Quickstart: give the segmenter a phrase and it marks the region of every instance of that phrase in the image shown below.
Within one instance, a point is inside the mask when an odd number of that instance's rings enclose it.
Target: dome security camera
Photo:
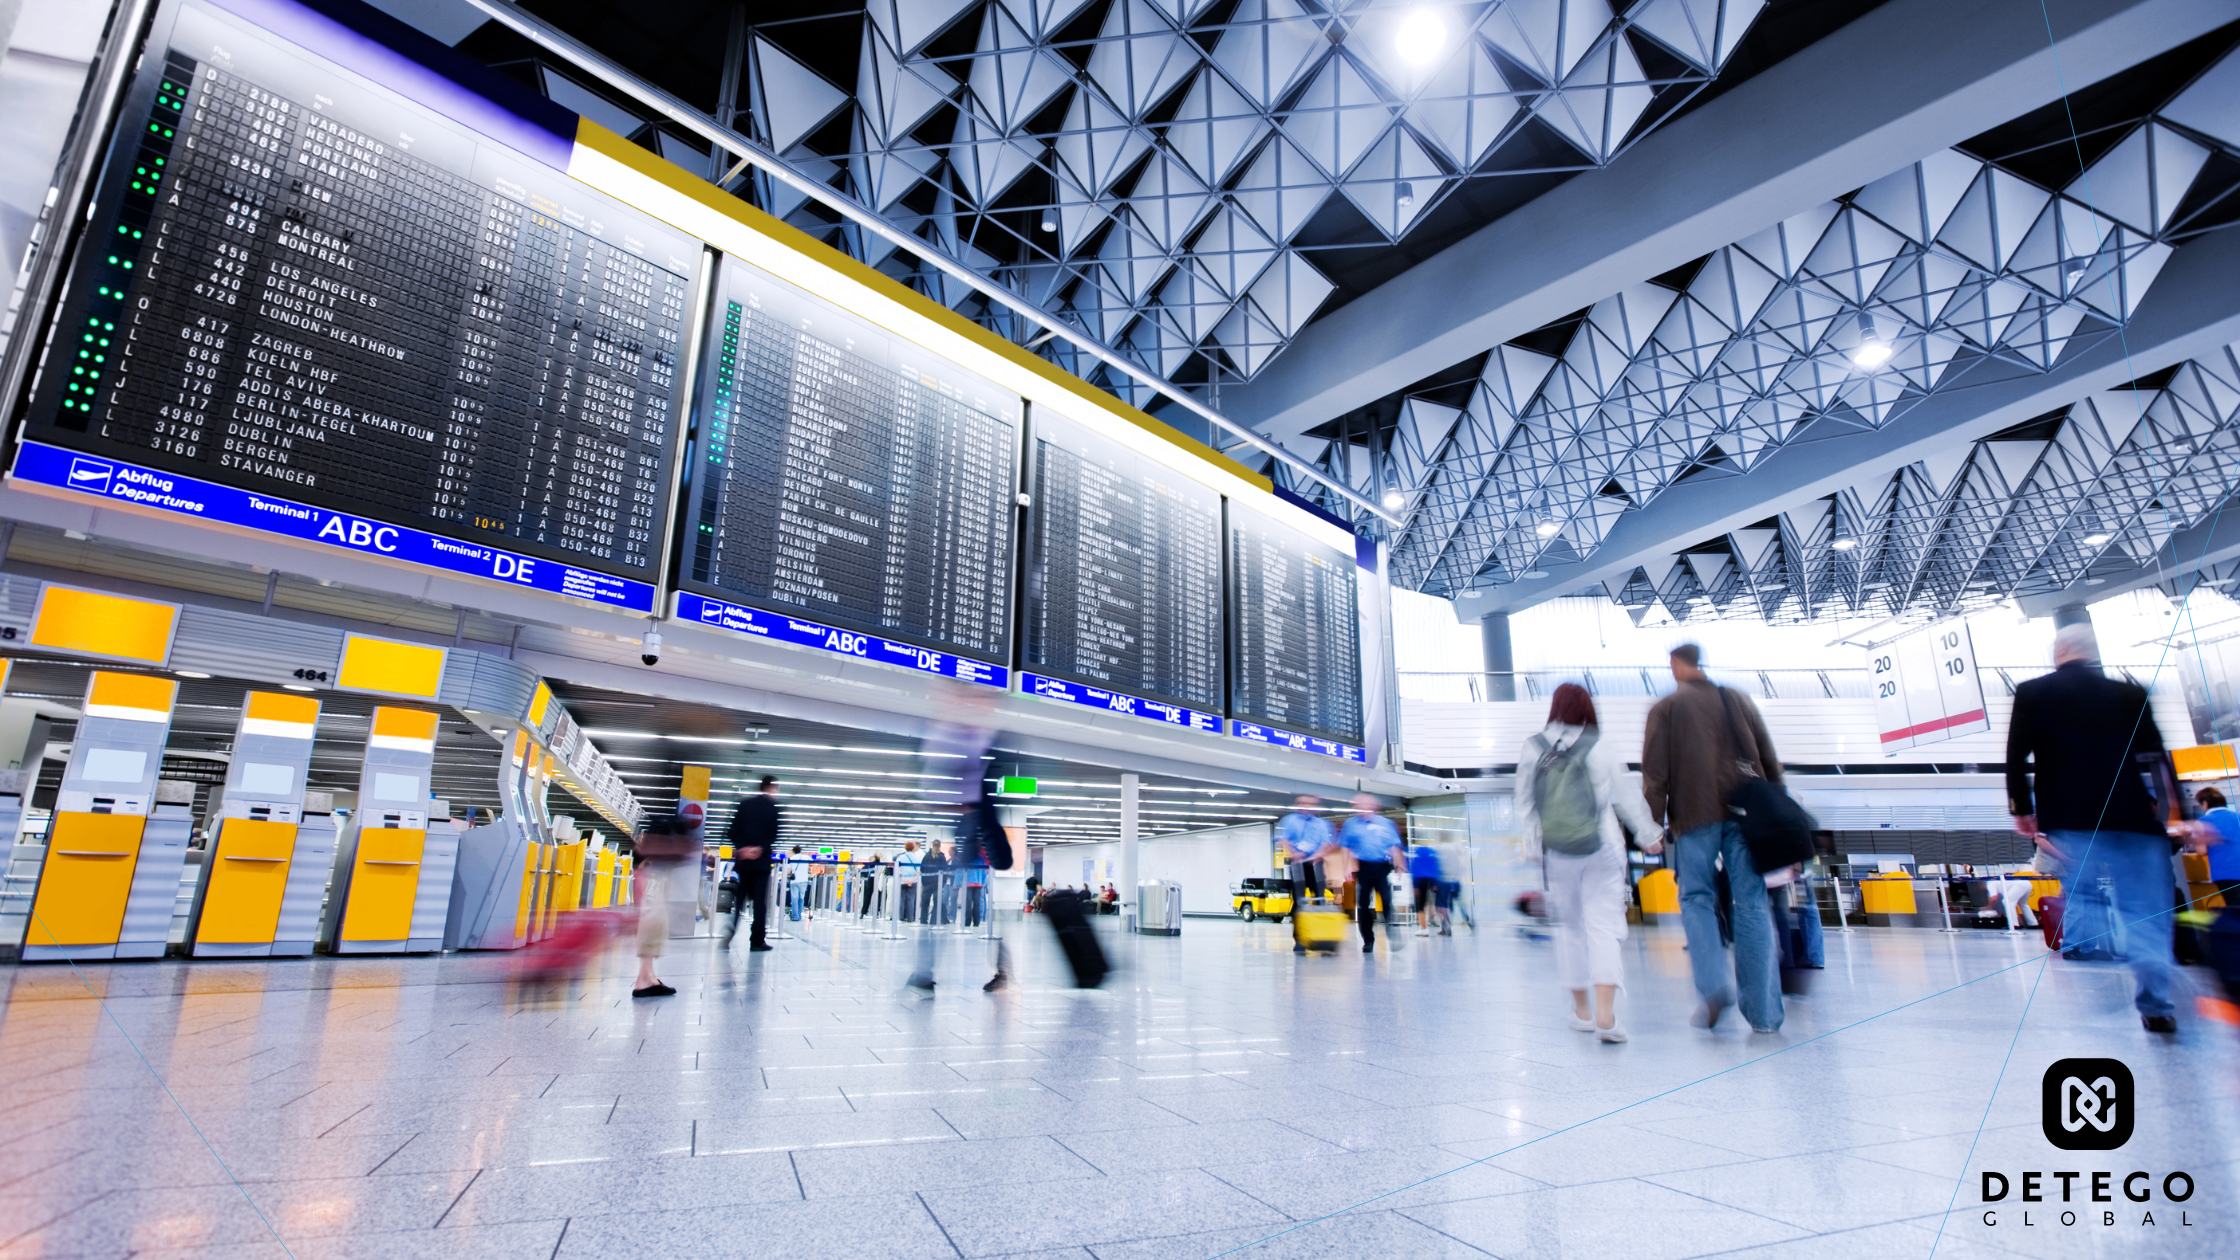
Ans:
[[[641,651],[641,662],[648,667],[658,664],[661,654],[662,638],[657,628],[649,627],[642,636]]]

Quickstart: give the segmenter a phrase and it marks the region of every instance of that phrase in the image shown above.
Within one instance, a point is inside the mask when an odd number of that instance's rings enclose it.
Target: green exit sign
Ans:
[[[1032,777],[1002,776],[999,781],[999,794],[1008,795],[1032,796],[1038,793],[1038,780]]]

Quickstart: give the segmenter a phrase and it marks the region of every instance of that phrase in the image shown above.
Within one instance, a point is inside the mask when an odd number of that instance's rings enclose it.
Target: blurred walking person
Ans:
[[[2058,628],[2054,648],[2056,670],[2016,686],[2007,747],[2007,787],[2017,832],[2042,844],[2048,838],[2067,867],[2062,943],[2077,948],[2108,948],[2108,939],[2079,938],[2067,916],[2102,879],[2109,881],[2136,987],[2134,1005],[2147,1032],[2176,1033],[2171,925],[2176,892],[2168,827],[2182,821],[2183,803],[2144,688],[2102,674],[2092,626],[2080,623]],[[2111,933],[2115,923],[2098,924],[2099,933]]]
[[[1650,708],[1642,753],[1643,792],[1651,818],[1671,836],[1682,905],[1682,919],[1694,982],[1702,1002],[1691,1021],[1698,1027],[1714,1028],[1726,1007],[1737,1003],[1754,1032],[1777,1033],[1785,1017],[1778,978],[1771,906],[1764,883],[1725,800],[1748,771],[1778,784],[1783,772],[1760,714],[1747,696],[1711,683],[1702,669],[1700,647],[1685,643],[1670,653],[1670,667],[1678,687]],[[1733,964],[1720,933],[1719,875],[1723,867],[1732,899]]]
[[[743,916],[750,917],[750,952],[766,952],[772,948],[765,938],[773,860],[781,821],[777,799],[777,778],[766,775],[761,779],[758,793],[739,802],[727,836],[733,848],[733,861],[739,884],[731,919],[723,939],[723,948],[730,949]]]
[[[1408,870],[1414,893],[1413,906],[1417,920],[1419,937],[1428,936],[1435,913],[1442,923],[1441,935],[1451,935],[1451,928],[1444,926],[1445,908],[1440,903],[1440,857],[1435,845],[1420,842],[1409,850]]]
[[[702,846],[699,835],[700,817],[687,814],[682,806],[679,813],[649,822],[634,842],[632,871],[637,895],[639,969],[633,991],[633,998],[672,996],[677,990],[657,979],[656,962],[664,954],[671,927],[671,903],[682,881],[696,877]]]
[[[1324,890],[1318,859],[1335,844],[1334,832],[1329,822],[1317,812],[1321,803],[1319,797],[1303,793],[1295,796],[1293,809],[1278,822],[1276,836],[1280,853],[1286,863],[1293,908],[1291,916],[1295,954],[1303,955],[1308,952],[1301,926],[1305,902],[1309,896],[1323,896]]]
[[[1555,921],[1554,942],[1559,980],[1573,997],[1572,1028],[1613,1044],[1628,1040],[1616,1016],[1615,999],[1624,982],[1620,945],[1626,936],[1625,847],[1621,819],[1653,854],[1661,849],[1645,800],[1624,783],[1625,761],[1614,745],[1602,741],[1591,695],[1580,685],[1564,683],[1554,691],[1546,729],[1528,738],[1518,757],[1515,795],[1528,845],[1543,856],[1548,902]]]
[[[916,921],[919,911],[919,884],[923,861],[916,840],[906,840],[902,852],[897,856],[895,866],[899,899],[895,916],[897,921]]]
[[[1390,880],[1396,864],[1405,862],[1406,846],[1393,822],[1379,812],[1379,803],[1373,795],[1362,793],[1353,797],[1354,814],[1339,828],[1338,843],[1353,855],[1358,864],[1354,874],[1356,886],[1356,911],[1365,954],[1374,953],[1376,907],[1381,906],[1385,919],[1388,944],[1398,950],[1403,944],[1394,928],[1395,910]]]
[[[1010,858],[1008,838],[1002,835],[995,807],[985,799],[987,758],[997,734],[990,722],[995,698],[981,689],[957,684],[944,689],[952,716],[929,724],[920,746],[928,768],[943,777],[926,781],[928,788],[951,796],[957,816],[954,866],[964,877],[966,924],[976,924],[981,898],[988,895],[990,858]],[[939,933],[920,929],[917,966],[907,983],[929,994],[934,990]],[[1008,986],[1008,955],[999,934],[996,943],[995,973],[982,990],[993,992]],[[1007,860],[994,863],[1008,869]]]

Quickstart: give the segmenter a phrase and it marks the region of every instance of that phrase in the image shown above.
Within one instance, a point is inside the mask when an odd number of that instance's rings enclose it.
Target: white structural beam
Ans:
[[[1625,513],[1593,554],[1573,565],[1545,565],[1553,580],[1502,584],[1459,604],[1465,617],[1513,611],[1602,582],[1624,582],[1638,565],[1669,567],[1672,552],[1855,485],[1885,481],[1907,463],[1938,457],[2093,394],[2240,341],[2240,230],[2206,233],[2178,249],[2120,337],[2106,337],[2044,374],[2023,375],[1976,387],[1950,388],[1904,411],[1881,430],[1793,443],[1772,453],[1745,477],[1707,479],[1673,485],[1645,507]]]
[[[1255,380],[1222,389],[1223,411],[1278,441],[1383,397],[1485,350],[1921,159],[2223,25],[2235,17],[2231,0],[1893,0],[1646,137],[1607,167],[1583,173],[1309,326]]]

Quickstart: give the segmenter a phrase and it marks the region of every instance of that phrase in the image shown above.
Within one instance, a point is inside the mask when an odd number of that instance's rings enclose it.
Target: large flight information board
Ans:
[[[708,331],[701,403],[689,474],[680,583],[689,591],[1008,664],[1014,500],[1021,399],[739,259],[724,258]]]
[[[1032,480],[1022,655],[1028,669],[1076,682],[1220,713],[1222,701],[1221,616],[1221,496],[1217,491],[1115,441],[1038,409],[1030,465]]]
[[[209,6],[191,2],[166,5],[121,111],[118,137],[95,195],[87,243],[67,287],[27,436],[259,493],[651,582],[660,559],[669,473],[679,444],[684,341],[702,247],[694,240],[416,101]]]
[[[1362,743],[1360,626],[1355,558],[1317,542],[1298,531],[1232,501],[1228,505],[1230,539],[1232,674],[1232,718],[1353,745]]]

